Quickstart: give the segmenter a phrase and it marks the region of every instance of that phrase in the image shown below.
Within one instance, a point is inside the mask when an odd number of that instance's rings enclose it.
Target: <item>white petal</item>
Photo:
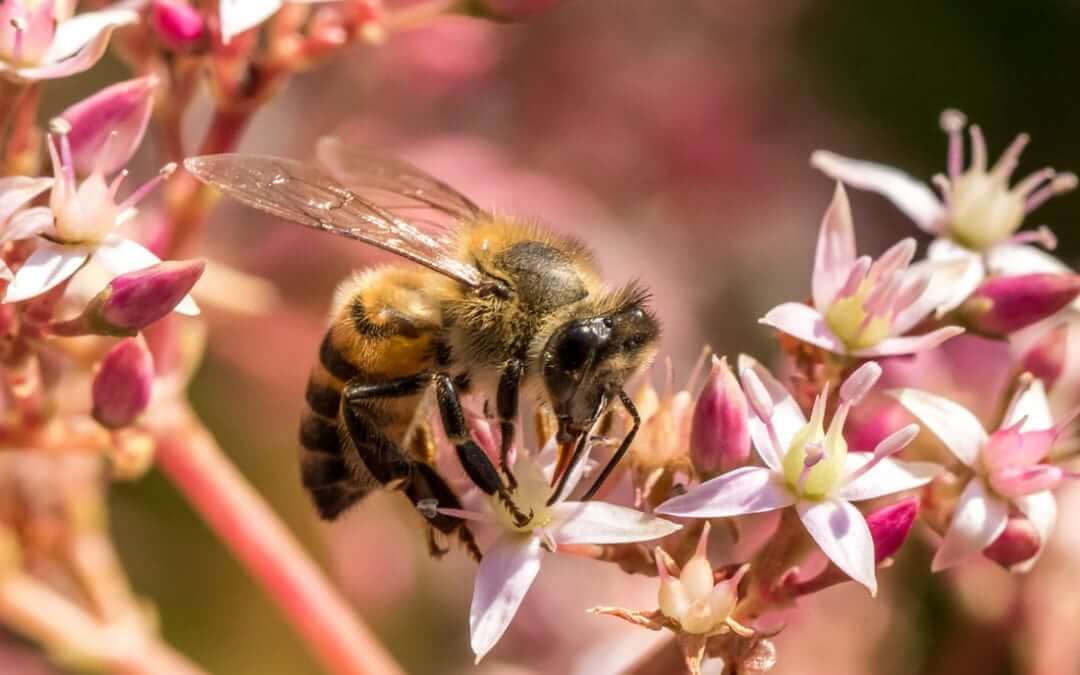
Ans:
[[[819,311],[802,303],[790,302],[776,306],[758,321],[777,329],[809,344],[820,347],[828,351],[842,354],[846,352],[846,348],[842,341],[833,334]]]
[[[1008,511],[1008,503],[987,490],[980,478],[974,477],[968,484],[962,493],[943,541],[932,562],[932,571],[937,572],[953,566],[971,556],[979,553],[999,537],[1007,525]]]
[[[193,297],[189,293],[178,303],[174,309],[175,312],[187,316],[198,316],[200,313],[200,309]]]
[[[666,515],[703,518],[726,517],[769,511],[789,506],[795,502],[795,498],[780,475],[761,467],[741,467],[705,482],[686,493],[668,500],[656,508],[655,512]]]
[[[40,295],[60,284],[76,273],[89,257],[91,251],[85,247],[72,247],[43,242],[19,268],[4,297],[3,303],[20,302]]]
[[[554,540],[558,543],[585,543],[602,544],[647,541],[664,537],[680,529],[680,525],[629,508],[602,502],[565,502],[554,505],[551,509],[553,524],[548,530]]]
[[[1035,246],[1014,244],[1004,244],[993,247],[986,253],[987,265],[991,272],[1009,276],[1037,273],[1050,273],[1054,274],[1067,273],[1071,271],[1067,265],[1051,254]]]
[[[143,269],[161,262],[160,258],[142,245],[130,239],[117,237],[107,239],[96,251],[95,256],[99,262],[116,276]]]
[[[870,358],[911,354],[931,350],[946,341],[963,333],[964,329],[958,326],[946,326],[922,335],[890,337],[883,340],[872,347],[856,351],[854,355],[864,358]]]
[[[1012,427],[1022,419],[1027,419],[1019,431],[1040,431],[1050,429],[1054,426],[1053,418],[1043,380],[1035,378],[1025,387],[1019,391],[1011,403],[1002,423],[1002,427]]]
[[[37,235],[51,227],[54,219],[51,210],[47,207],[34,207],[17,212],[11,219],[7,226],[0,235],[0,243],[11,241],[26,239]]]
[[[773,412],[772,423],[778,437],[781,448],[774,448],[768,432],[763,423],[752,415],[749,421],[750,433],[757,451],[769,468],[782,472],[781,461],[784,452],[796,434],[806,425],[807,421],[798,404],[783,384],[773,376],[771,372],[755,359],[745,354],[740,354],[737,362],[739,374],[748,369],[753,370],[765,387],[773,403]]]
[[[1026,573],[1032,568],[1041,556],[1044,550],[1055,525],[1057,516],[1057,507],[1055,498],[1048,490],[1013,499],[1013,503],[1028,519],[1040,534],[1040,549],[1032,558],[1013,566],[1009,571],[1021,573]]]
[[[53,183],[53,178],[33,178],[24,176],[0,177],[0,224],[4,223],[12,214],[32,199],[51,187]]]
[[[54,39],[42,61],[50,63],[57,63],[71,57],[113,27],[134,23],[138,20],[138,14],[131,9],[108,9],[99,11],[85,12],[60,23],[57,27]]]
[[[936,435],[961,462],[968,466],[975,466],[979,452],[988,440],[988,435],[977,418],[965,408],[950,400],[917,389],[904,389],[886,392],[892,396]]]
[[[478,662],[495,645],[505,632],[540,569],[541,548],[539,538],[513,534],[505,534],[495,541],[485,552],[477,573],[470,614],[471,645]]]
[[[849,201],[842,185],[838,183],[832,200],[827,209],[820,226],[812,279],[812,295],[815,307],[823,312],[829,307],[844,284],[854,262],[856,254],[855,236]]]
[[[943,472],[944,468],[939,464],[928,462],[907,462],[886,457],[864,474],[838,490],[836,496],[847,501],[861,501],[919,487],[928,483]],[[871,460],[872,453],[852,452],[847,455],[846,464],[846,472],[849,476]]]
[[[978,255],[964,249],[952,249],[960,254],[949,258],[924,260],[910,265],[906,277],[913,279],[921,275],[929,278],[929,285],[921,298],[897,315],[892,324],[894,334],[905,333],[916,325],[932,311],[936,310],[941,315],[957,307],[973,293],[983,281],[985,275],[982,261]]]
[[[259,25],[279,10],[285,4],[280,0],[220,0],[220,17],[222,40],[227,43],[236,35]]]
[[[807,530],[823,552],[834,564],[855,581],[865,586],[875,596],[877,588],[875,570],[875,559],[873,539],[864,517],[852,504],[840,499],[830,499],[821,501],[800,500],[796,505],[800,518]]]
[[[944,208],[939,199],[927,185],[896,169],[888,166],[844,157],[828,151],[818,150],[811,155],[811,164],[829,176],[859,189],[877,192],[891,201],[923,230],[936,235],[943,223]]]

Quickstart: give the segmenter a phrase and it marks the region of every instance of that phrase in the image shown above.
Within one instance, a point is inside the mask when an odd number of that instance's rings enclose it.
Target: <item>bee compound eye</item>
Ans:
[[[581,324],[575,324],[566,328],[558,342],[556,349],[556,359],[561,370],[568,372],[576,371],[583,367],[595,347],[597,340],[596,334],[589,326]]]

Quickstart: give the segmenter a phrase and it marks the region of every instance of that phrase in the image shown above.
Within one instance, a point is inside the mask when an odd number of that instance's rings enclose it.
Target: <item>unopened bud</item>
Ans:
[[[134,79],[109,86],[68,108],[54,121],[54,125],[61,122],[67,125],[65,132],[71,149],[72,164],[79,175],[87,175],[96,169],[103,174],[111,174],[122,168],[134,154],[142,139],[148,124],[153,104],[153,91],[159,81],[153,76]]]
[[[877,509],[866,516],[866,521],[869,528],[874,545],[875,563],[880,563],[884,560],[893,556],[906,539],[914,523],[919,511],[919,497],[912,496],[891,505]]]
[[[105,427],[114,429],[130,425],[145,411],[150,401],[154,372],[153,359],[144,341],[138,338],[127,338],[115,345],[104,357],[92,383],[93,417]]]
[[[841,400],[856,405],[874,387],[882,373],[882,369],[875,361],[868,361],[855,370],[842,384],[839,392]]]
[[[1069,328],[1067,324],[1062,324],[1050,330],[1038,339],[1032,347],[1022,357],[1022,368],[1042,381],[1047,389],[1051,389],[1064,371],[1067,348]]]
[[[1005,276],[988,279],[958,310],[965,321],[975,332],[996,337],[1004,336],[1029,326],[1054,314],[1072,302],[1080,293],[1080,274],[1064,274],[1039,273],[1014,276]]]
[[[726,360],[713,357],[712,371],[693,409],[690,439],[690,457],[693,466],[703,481],[744,465],[749,460],[751,443],[748,422],[749,409],[747,399]]]
[[[989,546],[983,550],[984,556],[1000,565],[1006,569],[1010,569],[1033,558],[1039,551],[1042,545],[1042,540],[1036,527],[1025,517],[1010,517],[1005,529],[999,537]]]
[[[199,260],[187,261],[167,261],[116,277],[97,295],[89,303],[81,316],[76,319],[51,327],[54,333],[62,335],[89,334],[116,336],[130,336],[173,311],[185,298],[204,271],[206,262]]]
[[[152,26],[163,43],[171,49],[179,51],[189,48],[199,41],[204,35],[204,22],[198,11],[181,0],[151,0],[150,21]]]

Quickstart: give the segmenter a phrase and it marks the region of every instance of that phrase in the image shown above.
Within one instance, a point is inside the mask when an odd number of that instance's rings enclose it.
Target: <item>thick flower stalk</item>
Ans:
[[[1039,169],[1010,187],[1009,181],[1030,138],[1025,134],[1018,135],[993,166],[988,166],[986,141],[979,125],[970,125],[970,162],[965,170],[963,130],[967,124],[965,116],[957,110],[947,110],[941,114],[941,126],[948,135],[947,173],[934,175],[933,183],[940,191],[940,197],[927,185],[892,167],[845,157],[822,149],[812,154],[811,163],[830,177],[855,187],[876,192],[890,200],[922,230],[936,237],[929,250],[929,258],[936,263],[950,262],[962,264],[942,305],[946,310],[956,306],[971,294],[987,274],[1063,273],[1069,270],[1059,260],[1031,244],[1053,250],[1057,240],[1047,228],[1019,232],[1026,216],[1054,196],[1073,190],[1078,184],[1073,173],[1059,173],[1050,168]]]
[[[1070,473],[1048,459],[1053,445],[1073,416],[1057,422],[1053,421],[1043,382],[1027,377],[1011,403],[998,429],[989,434],[971,412],[948,399],[923,391],[908,389],[892,392],[896,399],[931,431],[963,466],[967,475],[943,540],[933,560],[933,571],[948,569],[991,546],[1006,530],[1011,514],[1018,512],[1034,526],[1041,542],[1033,554],[1011,568],[1015,571],[1028,571],[1033,566],[1055,523],[1057,516],[1056,502],[1052,492]]]
[[[483,550],[483,558],[477,573],[470,615],[471,645],[478,661],[492,649],[507,629],[539,572],[545,554],[557,552],[559,547],[581,544],[617,544],[647,541],[662,538],[680,529],[679,525],[629,508],[601,502],[581,502],[560,500],[548,505],[553,492],[551,477],[555,468],[553,448],[536,459],[522,455],[513,469],[519,485],[514,494],[517,508],[532,515],[526,524],[520,526],[502,501],[491,497],[488,510],[479,512],[440,508],[438,512],[493,526],[497,535],[492,544]],[[575,471],[563,491],[562,495],[571,494],[583,472]]]
[[[842,184],[838,184],[833,198],[822,221],[814,264],[812,282],[813,306],[794,302],[783,303],[768,312],[760,321],[806,343],[833,353],[860,358],[902,355],[930,349],[963,332],[961,327],[947,326],[919,335],[908,335],[940,304],[930,287],[936,282],[929,273],[916,274],[908,270],[916,249],[915,240],[905,239],[874,260],[868,256],[857,257],[854,230],[849,202]]]
[[[870,391],[881,372],[876,363],[868,362],[855,371],[840,388],[839,404],[826,428],[826,408],[829,398],[828,388],[817,397],[809,421],[804,416],[788,391],[756,362],[744,357],[740,365],[742,383],[753,412],[749,423],[755,449],[765,465],[740,468],[703,483],[686,494],[672,498],[656,509],[662,515],[697,518],[723,518],[794,507],[804,527],[826,556],[846,574],[876,594],[875,558],[873,538],[863,516],[851,503],[916,488],[930,482],[941,470],[937,464],[901,461],[891,458],[913,441],[917,429],[908,426],[884,439],[872,453],[850,453],[842,429],[852,407]]]

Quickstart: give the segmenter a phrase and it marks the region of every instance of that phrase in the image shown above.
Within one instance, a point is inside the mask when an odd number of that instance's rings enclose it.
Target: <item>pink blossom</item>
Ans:
[[[809,344],[831,352],[861,357],[891,356],[928,350],[963,332],[961,327],[949,326],[918,336],[906,335],[940,304],[930,287],[933,282],[932,273],[915,275],[907,272],[916,248],[914,240],[905,238],[874,261],[868,256],[856,257],[855,238],[849,203],[842,184],[838,184],[834,197],[823,219],[819,236],[812,281],[813,306],[795,302],[784,303],[772,309],[760,321]]]
[[[656,511],[665,515],[702,518],[732,517],[794,506],[804,526],[826,556],[846,574],[875,594],[876,590],[874,539],[861,513],[851,503],[923,486],[941,471],[937,464],[899,461],[891,458],[913,440],[918,428],[910,425],[884,439],[872,453],[849,453],[842,431],[848,414],[881,373],[874,362],[864,364],[841,389],[841,400],[826,430],[825,411],[828,399],[827,389],[816,399],[810,419],[806,420],[792,396],[764,367],[747,357],[740,358],[741,379],[752,401],[768,395],[768,405],[754,405],[755,414],[750,421],[753,444],[765,467],[748,466],[728,472],[662,504]]]
[[[77,175],[85,176],[97,171],[104,175],[118,172],[132,157],[142,141],[153,107],[153,92],[158,83],[156,77],[143,77],[115,84],[105,88],[65,110],[60,117],[68,123],[67,141],[70,145],[72,165]]]

